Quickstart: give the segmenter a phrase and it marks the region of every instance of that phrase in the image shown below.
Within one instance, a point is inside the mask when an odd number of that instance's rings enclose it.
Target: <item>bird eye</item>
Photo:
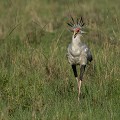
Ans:
[[[81,29],[76,29],[76,32],[79,32],[80,30]]]

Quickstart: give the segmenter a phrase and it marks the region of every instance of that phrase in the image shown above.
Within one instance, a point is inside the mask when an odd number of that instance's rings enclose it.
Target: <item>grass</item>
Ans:
[[[120,17],[119,10],[120,7],[119,0],[90,0],[92,1],[87,0],[83,1],[75,0],[64,1],[62,0],[56,1],[52,0],[50,1],[46,0],[42,1],[36,0],[27,1],[21,0],[1,0],[0,3],[0,119],[3,120],[102,120],[119,120],[120,116],[119,112],[120,110],[120,86],[120,59],[120,26],[119,21]],[[71,33],[67,31],[66,23],[70,12],[74,17],[83,15],[86,25],[85,30],[86,28],[87,34],[81,39],[90,47],[93,54],[93,62],[87,66],[82,85],[82,94],[79,103],[77,100],[77,84],[72,72],[71,67],[66,58],[66,50],[67,46],[71,40]]]

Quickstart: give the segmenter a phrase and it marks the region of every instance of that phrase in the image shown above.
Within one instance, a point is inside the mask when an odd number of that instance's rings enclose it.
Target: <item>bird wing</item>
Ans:
[[[82,52],[86,54],[87,56],[87,60],[91,62],[93,58],[92,59],[92,55],[91,52],[89,48],[86,44],[82,44],[80,47]]]
[[[93,59],[90,49],[87,54],[87,59],[90,63]]]

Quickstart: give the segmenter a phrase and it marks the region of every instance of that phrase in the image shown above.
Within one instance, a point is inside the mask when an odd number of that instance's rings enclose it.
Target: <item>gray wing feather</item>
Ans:
[[[87,57],[88,61],[90,61],[90,63],[93,59],[91,52],[89,50]]]
[[[87,54],[87,59],[90,63],[93,59],[91,52],[89,48],[86,44],[84,44],[82,45],[84,49],[83,49]]]

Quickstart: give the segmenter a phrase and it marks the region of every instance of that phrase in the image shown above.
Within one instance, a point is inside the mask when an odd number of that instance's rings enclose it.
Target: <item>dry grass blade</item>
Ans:
[[[6,38],[10,36],[12,33],[21,23],[16,24],[18,25],[14,25],[16,26],[12,28],[9,33],[6,37]]]

